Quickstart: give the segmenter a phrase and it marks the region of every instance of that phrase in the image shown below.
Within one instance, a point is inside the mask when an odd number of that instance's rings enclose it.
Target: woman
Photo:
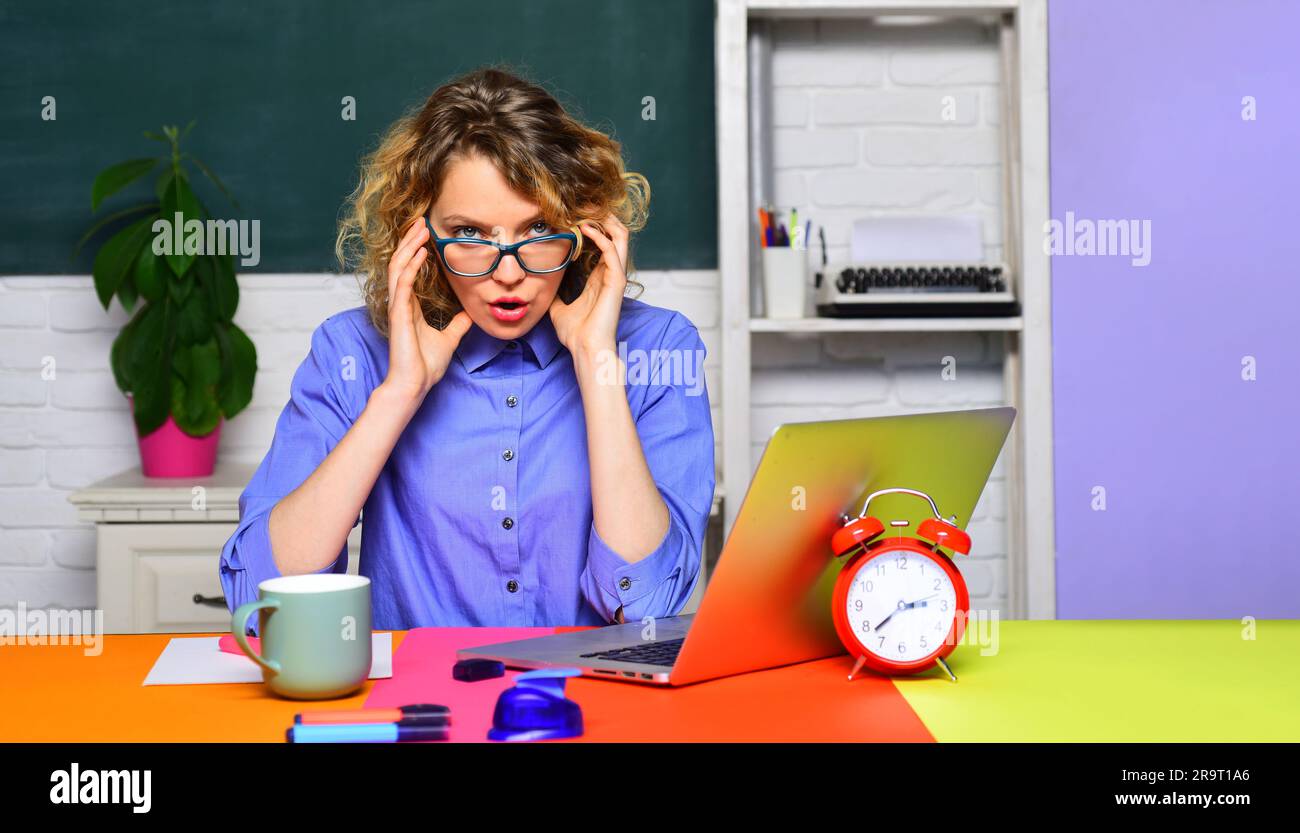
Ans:
[[[485,68],[438,88],[418,111],[398,120],[368,159],[339,234],[339,261],[364,275],[366,305],[331,316],[313,332],[310,353],[296,372],[271,447],[241,497],[239,527],[223,548],[219,571],[229,607],[257,598],[258,583],[272,576],[347,570],[347,535],[364,513],[359,572],[372,580],[373,625],[377,630],[433,626],[546,626],[621,622],[679,613],[696,585],[714,486],[714,445],[699,332],[683,315],[626,297],[629,234],[645,225],[649,188],[643,176],[625,171],[617,142],[576,122],[546,91],[505,71]],[[649,355],[650,372],[632,372],[633,359]]]

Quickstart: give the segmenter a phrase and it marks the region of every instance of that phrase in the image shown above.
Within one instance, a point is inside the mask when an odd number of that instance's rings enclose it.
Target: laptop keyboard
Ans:
[[[685,638],[679,638],[672,640],[646,642],[623,648],[585,654],[580,655],[584,658],[594,658],[652,665],[669,666],[674,665]]]

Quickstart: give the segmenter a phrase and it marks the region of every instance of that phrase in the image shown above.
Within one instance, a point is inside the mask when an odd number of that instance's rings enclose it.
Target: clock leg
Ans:
[[[865,657],[859,656],[857,659],[853,668],[848,676],[848,680],[852,681],[857,673],[858,673],[865,663]]]
[[[956,683],[957,679],[951,670],[944,658],[937,658],[937,662],[948,676],[952,682]]]

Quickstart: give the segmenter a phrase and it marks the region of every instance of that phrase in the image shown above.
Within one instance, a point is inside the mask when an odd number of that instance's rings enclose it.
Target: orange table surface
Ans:
[[[0,646],[4,685],[0,695],[0,742],[281,742],[296,713],[324,704],[278,699],[258,683],[145,686],[141,684],[170,639],[204,634],[104,635],[102,655],[86,656],[81,645]],[[568,695],[583,707],[587,741],[734,741],[933,740],[925,726],[888,679],[861,679],[849,685],[844,678],[851,664],[847,655],[671,689],[584,678],[570,681]],[[330,708],[361,708],[378,680],[369,680],[355,696],[328,701]],[[791,709],[792,702],[818,702],[818,709]],[[407,632],[393,632],[395,657]]]

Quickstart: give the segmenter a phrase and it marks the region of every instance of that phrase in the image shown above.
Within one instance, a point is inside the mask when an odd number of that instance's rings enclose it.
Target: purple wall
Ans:
[[[1050,10],[1051,217],[1151,220],[1151,264],[1134,268],[1127,257],[1054,256],[1052,261],[1058,618],[1300,618],[1300,217],[1300,48],[1300,4],[1288,2],[1190,3],[1171,0],[1052,0]],[[1242,381],[1242,359],[1256,357],[1257,380]],[[1092,510],[1092,487],[1106,488],[1106,511]],[[1256,121],[1242,120],[1244,95],[1257,101]]]

